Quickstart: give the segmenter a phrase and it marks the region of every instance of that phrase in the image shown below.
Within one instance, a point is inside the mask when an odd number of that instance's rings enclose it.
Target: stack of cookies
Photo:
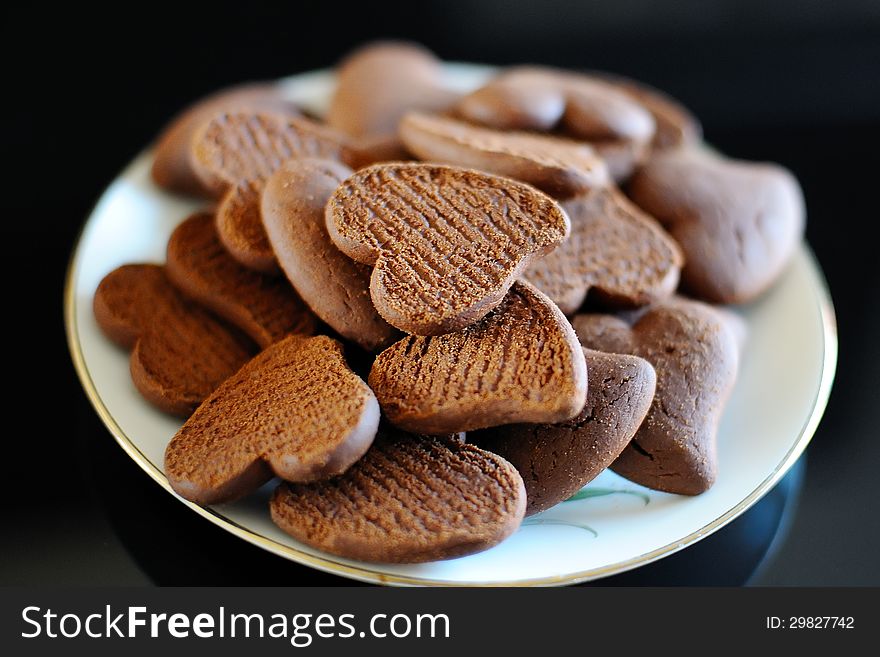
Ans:
[[[441,63],[419,46],[382,42],[353,53],[339,68],[337,88],[324,123],[306,117],[271,85],[248,85],[219,93],[186,110],[160,135],[152,175],[164,190],[210,198],[209,208],[182,221],[168,242],[166,264],[130,264],[107,274],[94,295],[95,316],[108,337],[130,351],[131,378],[148,403],[187,418],[166,448],[164,473],[180,496],[203,505],[235,501],[279,477],[269,512],[278,526],[304,544],[351,559],[419,563],[487,550],[514,532],[524,518],[565,500],[607,468],[643,486],[681,495],[700,495],[716,478],[716,432],[745,344],[744,323],[723,305],[750,302],[774,284],[802,238],[805,212],[797,181],[780,166],[732,161],[702,146],[698,120],[668,96],[630,80],[532,67],[504,70],[474,92],[462,96],[444,88]]]

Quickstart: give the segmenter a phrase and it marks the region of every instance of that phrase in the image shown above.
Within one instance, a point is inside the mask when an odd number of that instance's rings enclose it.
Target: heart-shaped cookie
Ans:
[[[527,283],[517,282],[498,307],[481,321],[458,332],[432,337],[409,336],[388,348],[376,358],[368,379],[386,416],[393,424],[412,432],[430,434],[452,433],[518,422],[553,423],[568,420],[580,412],[586,400],[587,370],[583,352],[567,319],[549,299]]]
[[[254,345],[236,331],[181,295],[169,281],[162,266],[147,264],[133,264],[120,267],[106,275],[96,290],[93,302],[94,312],[98,324],[107,336],[122,347],[132,350],[130,360],[131,376],[136,387],[146,399],[164,411],[179,415],[188,415],[224,380],[245,363],[255,350]]]
[[[676,289],[683,260],[680,248],[655,220],[642,212],[614,187],[604,187],[585,193],[562,204],[571,221],[571,235],[562,245],[547,255],[535,261],[526,270],[522,276],[551,298],[565,314],[572,314],[579,309],[590,291],[603,303],[617,307],[630,307],[648,304],[669,296]]]
[[[365,456],[340,477],[310,484],[283,484],[276,490],[270,505],[272,519],[282,530],[309,546],[347,558],[371,562],[414,563],[453,558],[485,550],[501,542],[519,527],[525,510],[526,498],[522,480],[516,469],[500,457],[456,440],[415,436],[395,431],[382,432]]]
[[[654,396],[656,377],[653,367],[643,359],[632,356],[585,350],[589,377],[587,401],[579,415],[568,421],[556,424],[515,424],[480,431],[470,434],[472,442],[489,451],[498,454],[514,465],[523,477],[527,495],[527,516],[547,509],[568,498],[610,466],[628,444],[646,416]]]
[[[735,381],[738,363],[738,348],[735,335],[725,319],[712,308],[698,302],[677,299],[659,304],[640,316],[633,326],[612,315],[577,315],[573,324],[583,346],[608,352],[632,354],[643,358],[654,366],[657,378],[654,400],[646,418],[629,445],[611,467],[616,472],[639,484],[671,493],[694,495],[704,492],[714,483],[717,469],[716,442],[718,423]]]
[[[400,334],[379,315],[372,303],[369,291],[371,269],[366,265],[356,262],[341,252],[332,242],[327,232],[324,211],[327,200],[343,180],[351,174],[351,170],[343,164],[329,160],[295,159],[287,162],[267,181],[262,197],[261,212],[267,235],[280,265],[291,283],[318,316],[342,336],[371,351],[386,347]]]
[[[781,166],[728,160],[707,151],[695,149],[679,149],[658,154],[633,177],[628,188],[629,194],[636,204],[658,219],[681,246],[685,257],[682,279],[683,286],[692,294],[702,299],[719,303],[744,303],[757,297],[775,281],[790,259],[803,236],[805,219],[802,194],[796,179]]]
[[[371,278],[370,293],[374,305],[387,322],[404,331],[419,335],[435,335],[456,331],[474,323],[499,304],[517,276],[536,257],[551,251],[567,237],[570,227],[567,216],[554,200],[529,185],[469,169],[429,164],[392,163],[364,168],[343,182],[329,200],[326,209],[327,228],[332,240],[342,251],[359,262],[375,265]]]
[[[453,111],[461,118],[488,127],[506,130],[558,131],[573,138],[590,142],[605,160],[615,181],[626,178],[637,164],[646,157],[655,129],[654,118],[642,105],[610,83],[597,78],[541,67],[515,67],[504,72],[479,89],[464,97],[454,106]]]
[[[199,127],[217,114],[225,112],[251,110],[273,112],[290,116],[298,116],[299,112],[292,103],[284,99],[277,85],[265,83],[256,83],[233,87],[219,91],[195,103],[176,116],[163,130],[157,140],[151,174],[156,184],[170,191],[189,195],[210,196],[212,191],[205,187],[193,168],[190,157],[190,147],[193,136]]]
[[[242,266],[229,255],[218,239],[213,215],[202,211],[185,220],[174,232],[168,242],[166,269],[168,277],[183,293],[216,313],[245,332],[263,348],[291,333],[310,335],[315,333],[317,326],[316,318],[283,278],[268,276]]]
[[[275,475],[290,481],[306,482],[319,480],[343,473],[366,452],[376,435],[380,413],[375,397],[365,383],[346,364],[340,343],[326,336],[309,337],[291,335],[261,352],[215,390],[184,424],[168,445],[165,454],[165,473],[173,489],[184,498],[202,504],[212,504],[234,500],[252,492]]]
[[[521,132],[508,132],[479,127],[448,117],[413,112],[407,114],[400,123],[399,134],[408,151],[421,160],[470,167],[529,183],[559,199],[573,196],[608,184],[609,178],[606,166],[590,147],[584,143],[545,135]]]
[[[350,54],[339,66],[337,72],[337,83],[326,117],[327,124],[357,139],[360,146],[378,150],[379,143],[387,149],[397,141],[397,129],[400,119],[408,110],[440,111],[451,105],[460,95],[444,86],[442,63],[421,45],[403,42],[376,42],[363,47]]]
[[[266,112],[229,112],[217,115],[198,129],[193,137],[191,157],[194,168],[207,187],[224,196],[217,211],[217,226],[220,239],[231,255],[245,266],[268,273],[276,273],[278,268],[260,218],[260,195],[266,179],[287,160],[299,157],[316,157],[346,161],[353,156],[342,134],[303,118],[294,118]]]

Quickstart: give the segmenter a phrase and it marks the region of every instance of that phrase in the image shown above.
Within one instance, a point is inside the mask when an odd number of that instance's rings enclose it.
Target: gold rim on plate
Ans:
[[[823,354],[822,373],[810,413],[795,442],[780,463],[753,491],[735,506],[708,524],[679,540],[628,560],[571,574],[504,582],[455,582],[390,574],[371,569],[368,565],[354,566],[337,562],[331,557],[316,556],[266,537],[240,525],[212,510],[183,499],[174,492],[163,472],[143,454],[117,423],[97,391],[82,353],[76,311],[75,282],[78,278],[81,242],[89,227],[97,207],[106,192],[99,199],[79,233],[67,269],[64,292],[64,312],[67,340],[76,372],[91,404],[104,424],[122,448],[146,473],[175,498],[212,523],[249,542],[274,554],[323,571],[371,583],[422,586],[539,586],[573,584],[616,574],[642,566],[679,551],[716,531],[746,511],[774,486],[798,459],[814,434],[826,407],[836,370],[838,343],[835,315],[827,284],[811,249],[804,243],[802,247],[810,263],[817,305],[822,322]]]

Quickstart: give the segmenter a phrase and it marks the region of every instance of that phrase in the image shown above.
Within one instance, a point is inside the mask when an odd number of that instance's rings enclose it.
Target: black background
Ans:
[[[2,26],[4,175],[0,209],[5,217],[5,310],[12,396],[5,395],[5,443],[13,447],[3,462],[2,529],[0,533],[0,584],[338,584],[347,582],[274,558],[231,537],[195,516],[154,485],[118,448],[90,408],[73,371],[65,343],[61,305],[65,267],[79,228],[103,189],[176,110],[208,91],[236,81],[271,78],[334,64],[351,47],[379,36],[418,39],[446,59],[499,63],[531,62],[614,71],[646,81],[677,96],[702,119],[708,140],[733,157],[779,161],[794,171],[804,187],[808,210],[808,238],[826,274],[838,314],[840,345],[838,376],[828,410],[797,477],[775,504],[788,507],[790,524],[756,574],[753,569],[766,549],[749,524],[719,537],[700,556],[696,546],[675,558],[674,566],[614,580],[623,584],[741,584],[842,585],[879,584],[880,510],[874,474],[879,463],[880,376],[876,189],[880,140],[880,4],[872,0],[827,2],[728,0],[575,2],[423,1],[344,4],[335,2],[118,4],[101,8],[4,5]]]

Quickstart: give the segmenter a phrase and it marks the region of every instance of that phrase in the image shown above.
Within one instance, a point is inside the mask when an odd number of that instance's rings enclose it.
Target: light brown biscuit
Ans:
[[[679,102],[667,94],[646,84],[622,77],[600,74],[622,91],[634,99],[652,114],[656,127],[651,146],[653,150],[661,150],[683,146],[696,145],[702,139],[702,127],[695,115]]]
[[[605,160],[614,180],[623,180],[647,156],[655,128],[654,120],[649,111],[613,85],[597,78],[543,67],[515,67],[505,71],[484,86],[460,100],[453,108],[455,114],[473,123],[504,130],[556,131],[572,138],[588,141]]]
[[[511,284],[532,259],[551,251],[567,237],[570,225],[565,213],[552,199],[529,185],[473,170],[439,165],[395,163],[364,168],[343,182],[330,199],[326,208],[327,229],[332,240],[342,251],[359,262],[375,265],[371,278],[370,294],[377,311],[393,326],[416,335],[436,335],[459,330],[475,322],[500,303]]]
[[[613,186],[594,190],[562,204],[572,223],[571,235],[560,247],[529,265],[523,276],[551,298],[565,314],[572,314],[578,310],[591,290],[602,303],[615,307],[629,307],[645,305],[668,297],[676,289],[683,261],[681,251],[677,244],[654,219],[642,212]]]
[[[778,165],[753,163],[724,159],[708,152],[695,149],[677,149],[658,154],[634,176],[627,190],[636,204],[658,219],[681,246],[685,257],[682,279],[683,287],[694,296],[715,303],[743,303],[755,299],[777,279],[791,258],[803,236],[805,222],[803,197],[796,179],[786,170]]]
[[[93,302],[97,323],[109,338],[124,348],[132,350],[130,361],[132,379],[139,392],[149,401],[165,412],[187,416],[224,380],[244,364],[256,349],[251,342],[195,304],[184,299],[167,278],[163,267],[149,264],[123,265],[105,276],[96,290]]]
[[[501,542],[519,527],[525,510],[526,498],[522,480],[515,468],[498,456],[455,440],[415,436],[389,430],[378,437],[368,453],[343,475],[330,480],[311,484],[283,484],[276,490],[270,505],[272,519],[282,530],[309,546],[347,558],[370,562],[417,563],[458,557],[483,551]]]
[[[637,483],[666,492],[690,495],[702,493],[714,484],[717,469],[716,436],[721,414],[734,385],[738,363],[738,347],[733,332],[725,320],[714,309],[698,302],[676,299],[669,303],[661,303],[642,314],[632,327],[621,319],[608,315],[577,315],[572,322],[584,347],[610,352],[630,354],[644,358],[654,366],[657,376],[656,393],[647,417],[628,446],[611,466],[614,471]]]
[[[527,283],[517,282],[499,306],[481,321],[458,332],[434,337],[410,336],[396,343],[380,354],[373,365],[368,381],[389,421],[405,430],[417,433],[438,434],[465,431],[518,422],[553,423],[568,420],[580,412],[586,399],[587,369],[583,353],[569,322],[548,298]]]
[[[421,160],[474,168],[529,183],[559,199],[567,198],[608,184],[609,178],[606,166],[590,147],[584,143],[545,135],[513,131],[507,132],[474,126],[452,118],[412,112],[407,114],[400,123],[399,134],[408,151]]]
[[[653,367],[646,361],[638,357],[585,350],[589,377],[587,401],[579,415],[568,421],[556,424],[519,424],[502,426],[469,434],[473,443],[504,458],[517,468],[524,480],[527,496],[527,516],[547,509],[568,498],[601,473],[617,458],[633,437],[648,412],[654,396],[656,377]]]
[[[378,140],[387,139],[391,143],[400,143],[396,140],[398,123],[408,110],[440,111],[451,105],[460,95],[444,87],[442,80],[442,63],[427,50],[419,45],[402,42],[377,42],[356,50],[340,64],[337,74],[337,84],[326,117],[328,125],[369,144],[376,144]]]
[[[283,98],[277,86],[267,83],[254,83],[223,89],[195,103],[173,118],[160,134],[156,142],[151,175],[156,184],[170,191],[187,195],[210,196],[216,192],[207,189],[193,169],[190,158],[190,147],[192,138],[198,127],[220,112],[251,110],[269,111],[290,116],[298,116],[299,112],[293,104]]]
[[[246,266],[269,274],[279,271],[260,218],[259,199],[266,179],[286,161],[300,157],[315,157],[346,161],[353,156],[344,136],[323,126],[303,118],[292,118],[277,114],[253,112],[231,112],[217,115],[199,128],[193,138],[191,155],[194,168],[207,186],[216,192],[225,194],[216,215],[219,238],[232,256]]]
[[[213,215],[205,211],[194,215],[179,225],[170,238],[167,249],[166,271],[169,278],[183,293],[216,313],[245,332],[263,348],[292,333],[311,335],[317,330],[317,320],[306,305],[283,278],[271,277],[243,267],[228,254],[219,241]]]
[[[212,504],[231,501],[253,492],[274,475],[290,481],[306,482],[324,479],[343,473],[366,452],[376,435],[380,413],[375,397],[365,383],[347,367],[340,342],[324,336],[310,337],[291,335],[264,350],[216,389],[186,422],[170,442],[165,453],[165,473],[173,489],[184,498],[200,504]]]
[[[378,314],[370,298],[370,267],[349,258],[335,246],[328,235],[324,215],[326,201],[351,171],[345,165],[329,160],[299,159],[287,161],[267,182],[262,197],[261,212],[267,235],[281,267],[296,290],[319,317],[342,336],[371,351],[384,348],[399,337],[399,333]]]

